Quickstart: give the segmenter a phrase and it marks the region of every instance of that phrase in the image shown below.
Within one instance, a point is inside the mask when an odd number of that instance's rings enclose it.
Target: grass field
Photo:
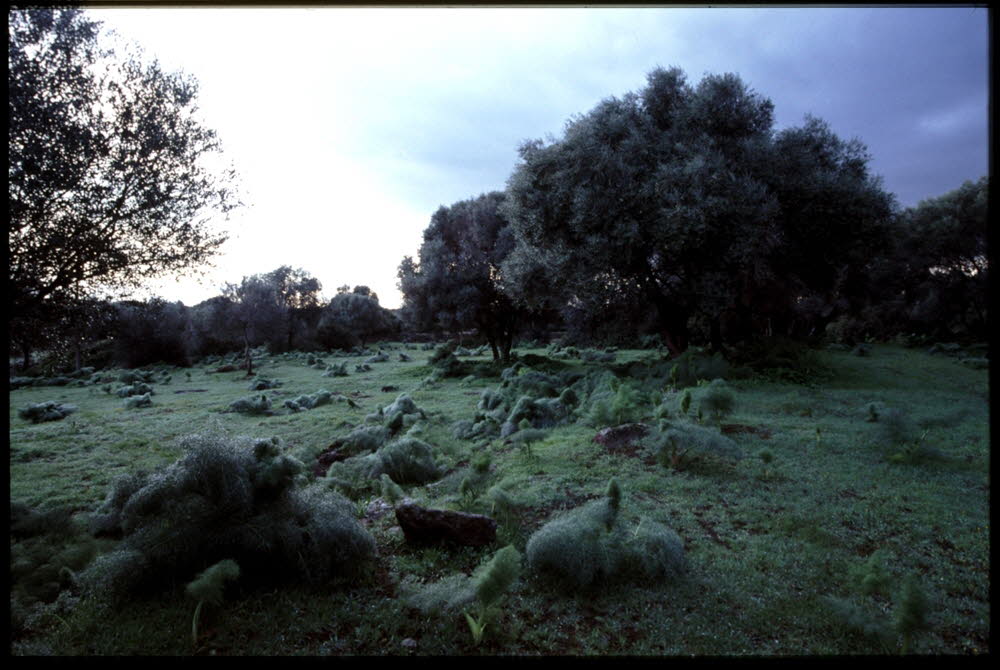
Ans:
[[[598,428],[579,421],[554,428],[527,450],[497,439],[460,440],[452,435],[455,421],[472,418],[482,391],[497,388],[501,378],[450,378],[428,383],[430,352],[393,345],[388,362],[372,363],[370,372],[354,372],[361,359],[323,356],[327,362],[348,361],[348,376],[324,377],[300,356],[263,357],[258,372],[283,384],[267,393],[275,410],[270,417],[223,412],[236,399],[251,395],[244,372],[210,373],[215,365],[170,369],[170,383],[155,383],[151,407],[130,409],[100,385],[21,388],[10,392],[10,499],[37,509],[70,507],[80,522],[101,503],[116,475],[167,466],[182,456],[176,438],[203,431],[279,439],[310,473],[318,454],[405,391],[428,416],[420,430],[446,475],[432,485],[404,487],[407,495],[427,506],[493,514],[487,495],[461,495],[460,486],[476,458],[490,457],[480,491],[499,484],[518,504],[498,517],[498,543],[480,548],[446,546],[418,548],[407,545],[391,512],[375,519],[367,510],[381,490],[375,485],[355,495],[356,515],[375,539],[378,557],[358,577],[322,588],[236,589],[220,605],[204,609],[197,644],[191,637],[193,603],[179,585],[153,597],[113,604],[94,597],[36,606],[29,582],[45,537],[12,538],[12,649],[15,654],[300,655],[819,655],[900,653],[937,654],[981,654],[990,652],[989,372],[963,367],[955,359],[890,345],[875,345],[867,358],[835,351],[820,354],[833,373],[816,385],[796,386],[753,378],[729,381],[736,405],[725,421],[755,430],[731,434],[745,457],[738,461],[704,458],[678,469],[659,464],[642,451],[612,453],[593,440]],[[461,610],[423,613],[406,596],[415,589],[460,573],[468,574],[508,543],[523,554],[529,537],[553,517],[603,495],[612,477],[621,485],[623,518],[656,521],[680,535],[689,567],[681,577],[659,583],[643,581],[567,593],[525,567],[477,646]],[[906,641],[891,625],[901,610],[900,591],[909,579],[927,600],[925,626]],[[892,444],[883,421],[868,421],[873,404],[878,413],[902,409],[919,428],[917,438]],[[31,424],[17,410],[46,400],[69,403],[78,409],[62,420]],[[281,407],[284,400],[323,389],[352,399],[293,413]],[[618,351],[617,363],[650,357],[647,351]],[[583,369],[600,366],[571,359],[566,365]],[[114,542],[100,539],[97,550],[109,550]]]

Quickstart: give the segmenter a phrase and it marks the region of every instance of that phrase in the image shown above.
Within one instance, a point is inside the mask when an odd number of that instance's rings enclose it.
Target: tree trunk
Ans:
[[[502,360],[505,364],[510,362],[510,353],[513,341],[513,335],[509,332],[503,333],[502,342]]]
[[[31,347],[28,342],[24,342],[21,344],[21,348],[23,359],[23,371],[27,371],[30,367],[31,363]]]
[[[710,318],[710,353],[716,353],[722,351],[722,341],[720,317],[716,314]]]

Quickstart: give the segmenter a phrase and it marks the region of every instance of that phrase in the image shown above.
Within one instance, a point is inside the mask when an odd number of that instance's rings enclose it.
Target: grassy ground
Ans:
[[[431,418],[424,436],[449,474],[439,483],[406,491],[423,504],[491,514],[488,500],[462,501],[456,489],[475,454],[490,454],[489,485],[501,483],[522,503],[513,513],[499,517],[498,544],[483,548],[413,548],[406,544],[392,514],[362,520],[377,541],[378,557],[361,579],[320,589],[243,590],[202,614],[202,633],[196,647],[191,640],[192,603],[180,590],[121,606],[86,598],[64,612],[40,608],[12,632],[13,653],[223,655],[428,654],[605,655],[772,655],[897,653],[901,637],[866,635],[859,621],[890,624],[898,607],[897,589],[906,577],[915,578],[928,603],[927,630],[915,634],[909,651],[924,654],[978,654],[990,652],[988,371],[967,369],[953,359],[884,344],[866,358],[832,351],[821,354],[835,373],[819,386],[803,387],[752,380],[731,381],[738,403],[726,421],[768,430],[734,435],[746,458],[735,463],[707,460],[677,471],[636,455],[609,453],[593,440],[595,429],[578,423],[555,429],[527,453],[498,439],[462,441],[452,437],[451,423],[472,417],[481,390],[497,387],[500,378],[450,379],[426,385],[428,352],[408,350],[414,361],[400,362],[395,348],[389,362],[373,364],[370,372],[354,373],[357,358],[348,359],[349,377],[326,377],[293,356],[265,359],[258,372],[284,384],[266,393],[276,408],[272,417],[222,412],[237,398],[251,395],[242,372],[209,373],[210,367],[173,370],[170,384],[156,384],[152,407],[129,410],[99,387],[31,387],[10,392],[10,499],[39,509],[66,506],[83,513],[99,505],[117,474],[168,465],[181,455],[174,438],[205,430],[280,439],[307,466],[337,438],[406,391]],[[623,515],[657,521],[678,532],[691,569],[671,584],[642,583],[567,595],[525,570],[480,645],[475,646],[461,611],[426,616],[407,604],[406,587],[470,571],[509,542],[523,553],[529,536],[555,514],[602,495],[613,476],[625,491]],[[920,426],[922,452],[908,454],[882,436],[880,423],[866,421],[871,406],[904,409]],[[49,399],[76,405],[78,410],[61,421],[33,424],[20,418],[17,409]],[[283,400],[322,389],[351,397],[360,407],[338,402],[294,414],[280,408]],[[881,558],[889,580],[887,588],[867,593],[857,587],[867,561]],[[854,626],[836,613],[829,596],[855,607]],[[618,362],[638,359],[649,352],[618,352]],[[374,492],[356,500],[362,518]]]

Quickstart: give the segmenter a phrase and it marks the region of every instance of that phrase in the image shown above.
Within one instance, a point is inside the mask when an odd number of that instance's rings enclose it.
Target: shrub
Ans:
[[[125,399],[124,405],[125,409],[134,409],[152,406],[151,394],[147,393],[142,395],[132,396]]]
[[[347,367],[347,362],[340,362],[342,363],[327,366],[326,371],[321,375],[325,377],[339,377],[348,376]]]
[[[722,418],[731,413],[735,404],[735,396],[723,379],[714,379],[702,392],[699,399],[699,407],[703,412],[711,415],[717,423],[721,422]]]
[[[273,389],[280,387],[283,383],[278,380],[270,380],[263,377],[259,377],[250,382],[247,390],[254,391],[259,391]]]
[[[734,460],[742,460],[743,453],[735,442],[715,430],[684,421],[678,422],[661,421],[644,440],[644,444],[651,450],[657,461],[662,465],[678,469],[693,458],[706,456]]]
[[[35,424],[43,422],[60,420],[79,409],[73,405],[60,403],[55,401],[47,401],[36,404],[31,404],[18,410],[18,414],[20,418],[30,421]]]
[[[215,435],[193,435],[181,441],[184,456],[171,465],[146,477],[115,481],[95,523],[123,537],[117,548],[94,562],[79,578],[90,592],[118,595],[162,589],[165,584],[184,583],[208,566],[228,557],[239,563],[247,577],[265,582],[284,581],[324,584],[351,571],[374,554],[374,541],[353,517],[353,505],[332,492],[315,487],[303,489],[293,485],[303,465],[286,454],[277,440],[252,440]]]
[[[674,388],[682,388],[696,385],[699,380],[706,380],[719,378],[724,379],[730,377],[730,364],[718,353],[708,356],[696,350],[690,349],[670,361],[669,379]]]
[[[373,452],[380,448],[388,441],[390,433],[388,429],[383,426],[360,426],[355,428],[345,437],[335,442],[338,448],[349,454],[354,455]]]
[[[143,382],[136,381],[130,385],[121,387],[114,392],[119,398],[128,398],[132,396],[145,395],[151,395],[155,393],[151,386]]]
[[[270,414],[271,403],[263,393],[259,396],[247,397],[239,399],[229,405],[229,411],[252,415],[257,415]]]
[[[638,579],[664,581],[674,578],[686,569],[683,544],[678,536],[668,528],[641,518],[636,528],[626,528],[621,519],[621,491],[616,485],[609,484],[608,495],[588,503],[546,524],[529,538],[526,549],[528,563],[531,570],[564,588],[583,589]]]
[[[433,450],[431,446],[425,442],[414,438],[402,438],[378,450],[374,455],[377,460],[373,469],[369,476],[376,477],[383,473],[388,474],[391,479],[399,484],[425,484],[440,478],[441,472],[434,459]]]
[[[282,404],[293,412],[308,410],[324,405],[330,404],[332,400],[332,394],[324,389],[321,389],[314,393],[309,395],[303,394],[294,399],[287,400]]]
[[[73,509],[67,508],[33,509],[12,499],[10,506],[10,571],[11,603],[29,607],[37,603],[53,603],[60,594],[75,585],[75,573],[85,568],[97,553],[97,543],[72,517]]]
[[[756,341],[742,348],[735,353],[734,362],[747,366],[762,378],[799,384],[809,384],[829,377],[832,371],[823,361],[818,353],[805,344],[788,338],[774,337]],[[715,375],[707,378],[718,376],[726,379],[726,375]]]

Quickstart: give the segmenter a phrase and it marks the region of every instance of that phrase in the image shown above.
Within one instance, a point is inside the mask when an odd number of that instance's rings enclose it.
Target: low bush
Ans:
[[[134,409],[152,406],[152,401],[150,393],[147,393],[142,395],[135,395],[126,398],[123,404],[126,409]]]
[[[621,518],[621,490],[612,482],[606,495],[545,524],[527,540],[526,554],[530,570],[564,589],[586,589],[628,581],[640,581],[647,584],[672,580],[687,569],[682,540],[670,529],[647,519],[640,519],[636,527],[628,528]]]
[[[79,409],[73,405],[60,403],[55,401],[47,401],[41,403],[31,404],[18,410],[18,416],[25,420],[29,420],[34,423],[60,420]]]
[[[699,397],[699,407],[704,414],[712,417],[719,424],[723,418],[731,413],[735,405],[735,397],[732,391],[723,379],[715,379],[703,388]]]
[[[283,406],[291,410],[293,413],[306,410],[310,410],[323,405],[332,403],[332,393],[323,389],[321,389],[316,392],[308,395],[304,394],[292,399],[284,401]]]
[[[282,382],[278,380],[271,380],[263,377],[259,377],[251,381],[248,386],[248,390],[253,391],[260,391],[278,388],[282,386]]]
[[[300,488],[295,483],[304,466],[286,453],[277,439],[256,441],[219,435],[193,435],[180,441],[185,455],[170,466],[148,475],[131,475],[112,484],[104,503],[93,517],[94,527],[122,538],[115,550],[101,556],[79,576],[82,585],[91,593],[118,596],[164,589],[168,585],[186,583],[205,568],[227,558],[237,561],[250,581],[326,584],[338,576],[347,575],[375,554],[374,540],[353,518],[353,505],[326,488]]]
[[[736,443],[716,430],[685,421],[673,422],[662,419],[642,441],[658,462],[663,466],[680,469],[695,459],[701,457],[719,458],[735,462],[743,458],[743,452]]]
[[[265,415],[270,413],[271,409],[271,404],[266,395],[262,394],[258,396],[240,398],[229,405],[228,411],[251,415]]]

